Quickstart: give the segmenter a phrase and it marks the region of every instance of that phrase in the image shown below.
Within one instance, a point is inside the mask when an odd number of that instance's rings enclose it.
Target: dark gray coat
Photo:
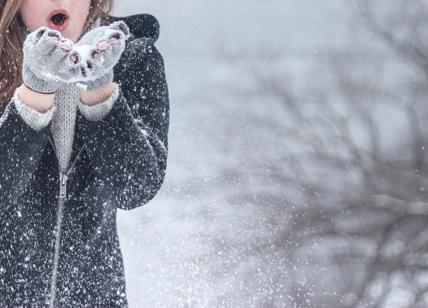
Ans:
[[[159,23],[151,14],[142,14],[121,18],[108,17],[104,24],[119,19],[125,20],[131,31],[131,35],[121,59],[114,69],[114,79],[120,86],[120,94],[111,111],[100,121],[88,121],[77,111],[72,163],[67,183],[67,193],[61,217],[60,241],[56,285],[55,307],[127,307],[123,261],[117,234],[116,217],[117,208],[130,210],[145,204],[155,196],[164,181],[167,159],[167,142],[169,122],[169,101],[163,58],[154,45],[159,35]],[[17,112],[14,104],[10,101],[0,119],[0,307],[20,306],[47,307],[51,290],[60,185],[58,163],[55,153],[49,126],[38,132],[26,124]]]

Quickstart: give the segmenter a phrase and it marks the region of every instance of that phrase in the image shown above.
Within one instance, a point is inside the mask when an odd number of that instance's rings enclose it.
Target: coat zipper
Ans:
[[[86,144],[84,144],[75,158],[71,165],[65,173],[60,171],[59,178],[59,183],[60,185],[59,190],[58,207],[56,224],[55,231],[55,244],[53,265],[51,277],[51,281],[49,299],[49,307],[53,308],[55,300],[57,279],[59,259],[60,250],[61,230],[63,214],[64,203],[67,198],[67,182],[70,175],[78,158],[82,151]],[[52,145],[56,155],[58,157],[55,145],[50,136],[49,135],[49,140]]]

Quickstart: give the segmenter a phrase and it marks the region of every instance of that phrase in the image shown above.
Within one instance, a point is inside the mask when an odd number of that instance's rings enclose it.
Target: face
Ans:
[[[32,32],[42,26],[48,27],[60,31],[63,37],[76,41],[80,38],[90,7],[90,0],[24,0],[19,12],[22,19],[30,32]],[[51,19],[51,15],[55,15]],[[64,16],[68,17],[64,20]]]

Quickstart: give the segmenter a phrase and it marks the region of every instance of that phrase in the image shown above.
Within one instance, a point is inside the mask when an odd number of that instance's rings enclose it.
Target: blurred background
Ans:
[[[423,0],[358,0],[352,1],[330,0],[234,0],[200,1],[196,0],[116,1],[113,14],[119,16],[141,13],[150,13],[160,21],[161,30],[157,46],[164,58],[169,89],[171,113],[168,168],[165,183],[156,197],[148,204],[132,211],[119,211],[118,226],[125,265],[129,307],[428,307],[428,206],[427,199],[428,175],[426,147],[428,120],[428,2]]]

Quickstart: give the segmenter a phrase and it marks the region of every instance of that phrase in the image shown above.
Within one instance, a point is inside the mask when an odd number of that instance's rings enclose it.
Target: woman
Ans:
[[[116,219],[117,208],[129,210],[145,204],[155,196],[164,181],[167,160],[169,113],[168,87],[166,83],[163,58],[154,45],[159,36],[159,24],[152,15],[143,14],[120,18],[108,16],[112,3],[107,0],[7,0],[0,3],[0,137],[0,306],[63,307],[127,307],[123,261],[117,234]]]

